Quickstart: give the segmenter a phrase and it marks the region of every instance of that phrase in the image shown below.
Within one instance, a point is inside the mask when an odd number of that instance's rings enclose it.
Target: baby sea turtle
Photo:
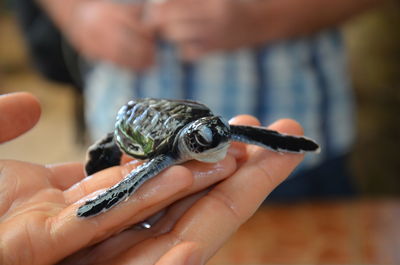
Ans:
[[[123,180],[92,199],[87,200],[78,210],[77,216],[82,217],[94,216],[109,209],[127,198],[133,193],[145,182],[172,165],[194,159],[205,162],[216,162],[224,158],[231,141],[236,141],[253,144],[279,152],[286,152],[299,153],[319,150],[319,146],[313,141],[305,137],[286,135],[259,127],[230,125],[221,116],[215,116],[208,107],[195,101],[183,100],[147,99],[137,99],[130,101],[119,110],[116,120],[115,130],[89,148],[88,153],[88,161],[86,165],[86,173],[90,175],[103,169],[120,164],[122,152],[139,159],[148,159],[148,161],[130,172]]]

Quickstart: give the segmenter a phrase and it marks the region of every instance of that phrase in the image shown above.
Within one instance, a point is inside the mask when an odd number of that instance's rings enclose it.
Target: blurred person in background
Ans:
[[[338,25],[347,19],[377,4],[377,0],[350,1],[284,0],[170,0],[162,2],[123,2],[75,0],[71,1],[51,0],[38,0],[72,45],[87,59],[89,67],[84,72],[85,115],[90,133],[94,140],[99,138],[112,129],[116,113],[120,106],[132,98],[141,97],[182,98],[198,100],[206,104],[216,113],[228,118],[243,112],[254,115],[265,124],[283,117],[293,118],[304,126],[306,134],[318,141],[322,147],[322,153],[317,156],[308,156],[298,171],[269,197],[278,200],[324,197],[351,196],[356,192],[346,162],[354,140],[354,102],[346,64],[346,55]]]

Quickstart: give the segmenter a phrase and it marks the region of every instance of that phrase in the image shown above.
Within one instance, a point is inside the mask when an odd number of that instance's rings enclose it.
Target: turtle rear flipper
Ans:
[[[312,152],[319,152],[320,150],[319,145],[314,141],[308,138],[302,136],[298,136],[282,134],[276,131],[272,130],[265,129],[260,127],[246,126],[231,125],[231,138],[232,140],[260,146],[274,151],[281,152],[297,153]]]
[[[79,217],[89,217],[97,215],[108,210],[124,200],[138,189],[145,182],[155,176],[163,170],[171,165],[176,164],[177,160],[171,156],[165,155],[160,155],[139,166],[128,174],[123,180],[92,199],[86,201],[83,205],[78,208],[77,215]]]
[[[101,139],[91,146],[88,150],[87,157],[87,161],[85,166],[85,170],[87,175],[91,175],[97,172],[110,167],[119,165],[121,161],[122,152],[121,151],[115,142],[113,133],[108,133],[105,137]]]

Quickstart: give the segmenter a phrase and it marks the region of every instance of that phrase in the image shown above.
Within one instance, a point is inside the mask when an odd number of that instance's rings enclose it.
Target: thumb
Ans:
[[[0,143],[2,143],[13,139],[24,133],[33,127],[37,122],[39,120],[41,111],[40,104],[36,97],[28,93],[24,92],[19,92],[17,93],[6,94],[0,96]]]

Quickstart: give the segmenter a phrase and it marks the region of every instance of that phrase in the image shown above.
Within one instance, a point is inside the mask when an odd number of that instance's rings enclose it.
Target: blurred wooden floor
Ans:
[[[400,264],[400,229],[399,225],[400,211],[400,200],[390,200],[362,200],[355,201],[319,202],[285,205],[279,204],[262,207],[246,224],[242,226],[216,256],[210,261],[209,265],[270,264]]]

